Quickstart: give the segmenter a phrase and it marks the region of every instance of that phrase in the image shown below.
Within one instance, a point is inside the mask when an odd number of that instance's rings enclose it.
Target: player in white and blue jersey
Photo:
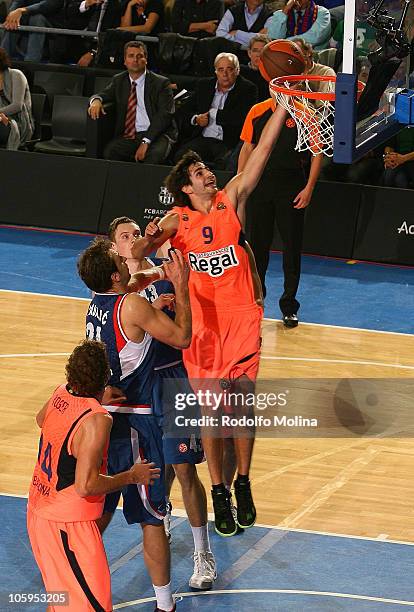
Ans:
[[[168,496],[176,473],[180,484],[184,503],[192,530],[194,541],[194,571],[189,582],[190,587],[197,589],[206,589],[211,588],[216,577],[216,567],[214,557],[211,551],[208,534],[207,503],[205,490],[198,476],[196,467],[204,458],[200,439],[193,437],[170,437],[164,435],[163,446],[166,469],[166,484]],[[167,381],[179,380],[180,392],[193,393],[182,359],[181,350],[160,342],[156,341],[154,366],[155,380],[152,397],[154,413],[166,420],[175,410],[173,398],[167,397],[169,387]],[[151,257],[140,261],[131,258],[131,247],[136,237],[140,235],[140,229],[135,221],[127,217],[120,217],[113,220],[110,225],[108,234],[115,250],[124,257],[131,273],[141,272],[161,264],[163,260]],[[150,284],[140,294],[156,307],[161,308],[173,319],[175,315],[174,308],[174,288],[168,280],[159,280]]]
[[[78,270],[82,279],[95,295],[88,309],[86,320],[87,336],[91,338],[99,339],[106,344],[111,370],[110,384],[122,390],[124,399],[107,407],[112,414],[114,423],[111,435],[108,462],[110,472],[115,473],[145,458],[163,468],[162,432],[157,418],[152,412],[152,399],[151,390],[153,385],[155,350],[154,338],[178,347],[187,347],[191,340],[191,314],[188,295],[188,270],[180,253],[172,253],[172,262],[165,266],[174,285],[176,297],[176,317],[174,322],[162,312],[154,308],[143,298],[135,293],[127,293],[131,276],[124,259],[114,252],[108,240],[97,240],[79,257]],[[139,522],[143,530],[144,558],[154,586],[158,611],[170,611],[175,609],[171,593],[169,548],[164,529],[163,520],[165,509],[165,490],[162,482],[150,487],[130,486],[122,491],[124,498],[124,513],[129,523]],[[108,503],[114,505],[105,507],[105,512],[98,525],[102,531],[108,524],[116,507],[119,495],[115,499],[108,495]],[[159,268],[162,277],[165,273]]]

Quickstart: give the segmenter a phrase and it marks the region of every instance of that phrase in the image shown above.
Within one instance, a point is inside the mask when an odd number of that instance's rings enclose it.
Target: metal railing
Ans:
[[[76,30],[64,28],[44,27],[25,25],[21,25],[15,30],[8,30],[12,33],[24,32],[33,33],[41,33],[63,35],[74,36],[97,39],[99,34],[100,33],[86,30]],[[136,33],[136,39],[145,42],[157,43],[159,41],[158,37]],[[0,30],[6,30],[4,24],[0,24]]]

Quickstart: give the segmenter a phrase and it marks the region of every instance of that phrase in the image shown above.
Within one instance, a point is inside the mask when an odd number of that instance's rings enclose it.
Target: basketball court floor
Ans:
[[[241,535],[223,540],[210,529],[212,544],[218,563],[219,577],[210,593],[189,593],[188,580],[192,567],[192,540],[177,490],[173,490],[172,580],[178,599],[177,610],[260,610],[281,612],[318,611],[401,611],[414,606],[414,487],[412,477],[414,462],[411,425],[414,349],[411,314],[414,310],[413,269],[305,257],[299,298],[302,303],[299,328],[287,331],[278,320],[277,298],[281,290],[280,254],[273,254],[271,260],[260,378],[301,389],[310,406],[334,414],[341,427],[333,436],[320,432],[260,438],[256,443],[252,480],[258,511],[258,525]],[[1,303],[0,404],[2,408],[0,462],[0,562],[3,578],[0,590],[0,610],[36,612],[40,605],[11,603],[10,594],[41,593],[42,583],[31,553],[25,529],[25,498],[37,452],[38,432],[33,418],[57,384],[63,380],[65,360],[75,344],[82,339],[88,294],[76,275],[76,256],[90,240],[89,236],[0,227],[0,299]],[[112,574],[114,608],[146,612],[154,609],[152,587],[144,570],[139,529],[125,524],[120,510],[104,538]],[[201,466],[203,481],[208,483],[206,468]],[[315,380],[322,386],[315,390]]]

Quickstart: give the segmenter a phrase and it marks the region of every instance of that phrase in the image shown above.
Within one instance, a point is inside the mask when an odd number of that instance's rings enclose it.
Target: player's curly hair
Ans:
[[[111,242],[114,242],[116,230],[120,224],[123,224],[132,223],[138,226],[139,228],[139,225],[136,220],[130,218],[126,216],[122,216],[116,218],[112,220],[108,228],[108,237]]]
[[[167,189],[174,198],[174,205],[183,207],[186,206],[192,208],[191,202],[189,196],[182,191],[183,187],[190,184],[189,167],[198,162],[202,162],[202,160],[198,154],[193,151],[189,151],[179,160],[165,180],[165,185]]]
[[[96,397],[102,393],[109,380],[110,374],[110,369],[106,349],[104,343],[92,340],[85,340],[75,347],[66,364],[66,376],[69,387],[78,395],[85,397]]]
[[[111,274],[118,271],[114,260],[111,253],[112,245],[108,239],[97,238],[91,244],[80,256],[77,263],[77,267],[79,275],[88,288],[97,293],[103,293],[109,291],[112,286]]]

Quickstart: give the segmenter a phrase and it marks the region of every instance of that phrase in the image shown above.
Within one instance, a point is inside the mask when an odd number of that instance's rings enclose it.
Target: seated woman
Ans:
[[[162,0],[130,0],[125,3],[122,17],[120,29],[149,35],[150,34],[155,36],[165,31],[164,18],[164,8]]]
[[[31,110],[31,98],[28,83],[26,77],[20,70],[16,69],[10,68],[10,61],[9,57],[4,49],[0,47],[0,146],[5,147],[10,150],[16,150],[31,138],[34,128],[34,123]]]
[[[394,137],[384,149],[384,162],[383,185],[387,187],[405,188],[406,189],[414,186],[414,129],[406,127]]]

